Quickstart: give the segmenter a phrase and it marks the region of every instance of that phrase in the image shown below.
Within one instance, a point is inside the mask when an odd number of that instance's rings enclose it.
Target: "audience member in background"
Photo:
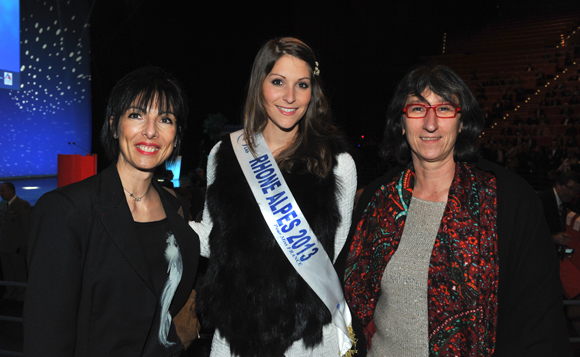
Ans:
[[[542,121],[545,117],[546,115],[544,109],[542,108],[538,105],[536,109],[534,110],[533,115],[540,121]]]
[[[580,191],[580,174],[573,171],[563,171],[557,178],[552,187],[538,193],[543,205],[544,213],[550,232],[553,241],[557,246],[560,257],[563,257],[563,249],[568,243],[570,238],[566,231],[566,223],[567,203],[571,202]]]
[[[576,138],[576,135],[570,133],[566,133],[563,138],[563,144],[565,149],[568,154],[573,151],[578,147],[578,142]]]
[[[524,124],[524,122],[519,115],[515,115],[515,117],[512,124],[518,126],[516,125],[523,124]]]
[[[534,67],[530,64],[532,63],[528,63],[528,65],[525,69],[526,72],[530,72],[534,71]]]
[[[0,260],[5,281],[19,282],[23,283],[27,281],[27,276],[26,257],[28,236],[30,225],[30,219],[31,207],[29,203],[16,195],[16,190],[14,184],[10,182],[5,182],[0,185],[0,196],[6,203],[0,212]],[[23,302],[25,294],[25,287],[6,286],[6,291],[3,298],[8,301],[14,301]]]
[[[567,102],[565,103],[564,103],[563,107],[560,112],[560,114],[573,116],[574,114],[574,108],[572,108]]]
[[[0,216],[4,210],[4,208],[7,204],[7,201],[2,199],[0,199]],[[1,300],[4,295],[5,291],[6,291],[5,286],[0,286],[0,298]],[[5,280],[3,275],[1,263],[0,264],[0,280]],[[1,238],[1,228],[0,230],[0,240]]]
[[[552,135],[551,130],[546,125],[543,121],[539,125],[537,135],[540,136],[548,137]]]
[[[526,124],[530,126],[534,125],[538,125],[539,123],[539,122],[538,118],[534,115],[532,115],[534,114],[530,115],[526,121]]]
[[[164,179],[161,185],[164,187],[173,189],[174,187],[174,185],[172,181],[174,177],[174,175],[172,171],[167,169],[164,172]]]
[[[578,163],[577,154],[577,150],[570,150],[568,153],[567,158],[563,160],[562,164],[560,166],[557,170],[559,174],[564,172],[571,171],[580,172],[580,166]]]
[[[557,139],[553,139],[551,143],[551,147],[548,150],[548,157],[550,164],[550,170],[556,170],[559,166],[563,160],[565,156],[564,152],[558,140]]]
[[[562,289],[558,275],[558,261],[548,238],[548,228],[542,214],[541,202],[529,185],[519,177],[494,164],[478,159],[475,143],[483,125],[481,113],[467,85],[450,68],[443,66],[421,66],[408,73],[399,84],[388,108],[383,153],[404,166],[395,168],[366,188],[360,199],[354,220],[352,244],[346,261],[345,286],[347,301],[370,338],[374,330],[368,356],[538,356],[571,356],[561,300]],[[359,341],[359,351],[366,347]]]
[[[526,129],[523,125],[521,122],[517,124],[516,128],[513,132],[513,136],[514,135],[526,134]]]
[[[206,179],[205,172],[202,168],[198,167],[199,168],[196,168],[195,172],[197,176],[197,179],[195,180],[200,188],[205,189],[207,185]]]
[[[198,237],[187,224],[189,205],[173,192],[160,186],[154,178],[155,170],[167,160],[172,161],[177,157],[186,123],[187,102],[180,86],[174,78],[160,68],[146,67],[131,72],[118,82],[110,95],[101,135],[101,142],[113,164],[100,173],[85,180],[50,192],[41,197],[34,210],[30,239],[29,265],[30,276],[24,311],[24,354],[30,356],[178,356],[198,335],[198,325],[194,312],[194,285],[199,253]]]
[[[538,69],[537,73],[536,71],[536,82],[537,86],[542,86],[544,85],[546,80],[546,76],[545,75],[541,69]]]
[[[570,115],[566,114],[561,121],[560,125],[566,125],[575,124],[575,121]]]

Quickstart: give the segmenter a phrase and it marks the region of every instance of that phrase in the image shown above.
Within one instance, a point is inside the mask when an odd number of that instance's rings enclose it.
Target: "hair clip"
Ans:
[[[315,63],[315,67],[313,73],[315,76],[319,76],[320,75],[320,71],[318,67],[319,65],[319,64],[316,60]]]

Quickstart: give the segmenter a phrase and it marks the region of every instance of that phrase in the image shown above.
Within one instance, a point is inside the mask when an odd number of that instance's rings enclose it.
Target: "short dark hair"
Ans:
[[[174,140],[175,146],[171,155],[166,161],[173,162],[177,158],[181,144],[183,133],[186,128],[186,121],[188,109],[186,95],[178,81],[166,71],[158,67],[148,66],[134,70],[120,79],[110,93],[105,118],[101,132],[101,142],[110,161],[116,162],[120,153],[119,142],[116,137],[120,119],[135,100],[138,107],[148,108],[155,102],[160,111],[172,112],[176,120],[176,136]]]
[[[253,138],[253,134],[262,132],[268,123],[268,116],[263,101],[263,84],[266,78],[280,58],[287,55],[297,58],[305,62],[309,69],[311,81],[311,98],[308,108],[298,125],[298,132],[294,141],[288,148],[277,155],[277,162],[281,169],[288,170],[296,159],[305,161],[309,171],[323,177],[327,175],[332,165],[332,155],[326,143],[320,138],[331,137],[341,137],[342,133],[332,124],[332,117],[328,103],[323,93],[321,80],[319,76],[315,54],[309,46],[300,40],[292,37],[274,38],[263,45],[256,56],[252,67],[244,113],[244,132],[247,138]],[[249,149],[254,153],[253,145],[249,145]]]
[[[572,181],[578,184],[580,184],[580,174],[574,171],[564,171],[566,172],[561,172],[557,177],[554,183],[554,187],[557,185],[563,186],[567,185],[569,181]]]
[[[421,65],[412,69],[399,83],[387,109],[386,124],[381,151],[381,155],[390,159],[396,159],[399,164],[407,164],[411,159],[411,151],[406,138],[403,134],[403,109],[410,94],[424,100],[422,93],[428,88],[446,101],[458,104],[461,108],[461,116],[462,128],[457,137],[454,149],[454,161],[459,162],[467,162],[476,161],[478,157],[478,152],[476,144],[476,140],[483,129],[484,119],[476,100],[466,84],[452,69],[443,65]]]
[[[2,185],[6,185],[11,191],[16,192],[14,184],[11,182],[3,182],[0,186]]]

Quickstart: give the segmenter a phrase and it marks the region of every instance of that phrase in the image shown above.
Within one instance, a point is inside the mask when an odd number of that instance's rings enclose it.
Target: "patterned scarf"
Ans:
[[[496,180],[493,174],[484,172],[464,163],[456,163],[454,178],[448,194],[448,200],[434,246],[429,267],[428,293],[429,345],[430,356],[492,356],[495,346],[497,315],[497,296],[499,271],[496,226],[497,213]],[[415,175],[414,168],[410,164],[407,169],[394,177],[392,181],[380,187],[374,195],[357,225],[346,264],[345,285],[346,298],[352,310],[365,326],[371,321],[380,293],[381,280],[386,266],[397,248],[401,238],[413,190]]]

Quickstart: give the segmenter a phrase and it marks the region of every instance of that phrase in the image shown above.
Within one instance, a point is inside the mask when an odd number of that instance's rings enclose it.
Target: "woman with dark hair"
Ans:
[[[114,163],[102,172],[85,180],[50,192],[41,197],[34,209],[28,255],[29,278],[24,311],[24,351],[27,356],[178,356],[197,336],[196,321],[190,313],[194,297],[193,288],[199,252],[199,239],[187,224],[188,205],[171,191],[162,188],[153,178],[155,170],[167,160],[173,160],[178,153],[183,131],[186,127],[187,105],[183,91],[175,79],[160,68],[146,67],[130,72],[116,84],[111,93],[101,135],[101,141],[109,157]]]
[[[557,261],[539,200],[532,189],[522,179],[498,166],[477,158],[476,140],[483,126],[482,115],[468,87],[450,68],[439,65],[416,67],[402,79],[388,108],[383,154],[396,160],[404,166],[395,168],[366,188],[360,200],[354,218],[350,250],[346,259],[345,284],[346,298],[357,320],[365,330],[370,356],[566,356],[571,354],[563,316]],[[365,349],[359,343],[359,352],[364,355]]]
[[[321,88],[318,64],[311,49],[305,43],[293,38],[281,38],[268,41],[258,53],[253,64],[245,108],[244,129],[220,141],[210,153],[207,171],[207,199],[201,223],[190,223],[201,239],[201,255],[210,257],[209,268],[198,294],[198,306],[205,322],[216,327],[211,356],[331,356],[346,352],[351,344],[347,329],[350,319],[338,278],[332,267],[332,263],[347,237],[356,185],[356,171],[353,160],[346,152],[346,144],[339,131],[332,123],[329,108]]]

